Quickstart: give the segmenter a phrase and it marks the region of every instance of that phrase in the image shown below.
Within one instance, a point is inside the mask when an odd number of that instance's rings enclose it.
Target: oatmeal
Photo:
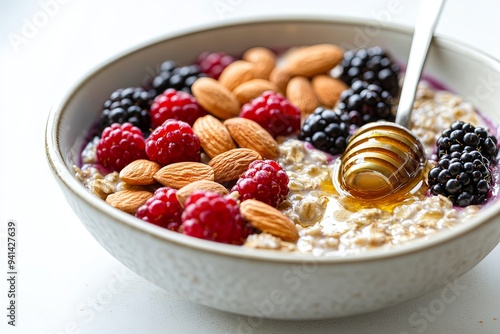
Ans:
[[[410,130],[421,141],[423,148],[406,137],[386,137],[374,146],[347,151],[347,161],[382,161],[397,181],[414,178],[402,188],[405,196],[396,197],[387,191],[393,184],[381,191],[386,201],[360,200],[338,188],[339,175],[334,169],[348,145],[356,146],[358,142],[349,139],[360,128],[378,121],[394,122],[401,77],[399,67],[385,50],[379,47],[344,51],[335,44],[319,44],[291,49],[279,57],[271,50],[259,47],[248,49],[240,60],[221,53],[203,54],[197,64],[178,66],[171,60],[164,61],[153,81],[143,86],[116,89],[105,102],[93,133],[98,133],[82,149],[79,166],[74,166],[75,176],[89,191],[109,204],[151,224],[193,237],[251,248],[324,256],[345,255],[397,246],[412,240],[429,236],[467,221],[498,192],[497,140],[494,126],[478,114],[473,105],[454,93],[435,89],[426,80],[420,83],[413,109]],[[371,174],[363,177],[365,188],[382,184]],[[412,171],[400,166],[407,162],[418,170],[408,177]],[[374,142],[374,132],[368,132],[362,140]],[[413,153],[411,145],[418,146],[418,154]]]
[[[454,121],[459,120],[473,124],[484,126],[474,107],[470,102],[464,101],[462,97],[447,91],[440,91],[436,92],[425,82],[421,82],[418,88],[411,119],[411,130],[421,141],[424,145],[429,156],[432,153],[437,139],[442,132],[451,125]]]
[[[278,162],[283,166],[290,178],[290,192],[287,199],[280,207],[283,213],[298,225],[300,237],[297,243],[297,251],[319,255],[347,254],[356,253],[375,247],[389,247],[432,234],[440,230],[449,228],[471,218],[479,210],[479,206],[469,206],[464,209],[456,209],[448,198],[440,195],[427,197],[425,187],[415,194],[389,210],[374,208],[365,208],[358,211],[351,211],[342,206],[342,199],[332,185],[332,167],[334,160],[332,156],[313,148],[307,143],[294,139],[286,139],[280,145],[280,155]],[[435,92],[424,82],[419,85],[417,97],[412,114],[412,132],[419,135],[429,156],[433,153],[436,140],[444,130],[450,126],[457,118],[464,119],[471,123],[481,125],[481,119],[470,103],[466,102],[460,97],[449,92]],[[258,248],[281,249],[278,245],[267,240],[269,236],[263,234],[258,238],[247,242],[245,246]]]

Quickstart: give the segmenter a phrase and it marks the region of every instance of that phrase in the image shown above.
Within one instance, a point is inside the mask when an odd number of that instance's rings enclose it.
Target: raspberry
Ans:
[[[299,109],[292,104],[285,97],[278,93],[271,91],[267,91],[243,106],[239,116],[253,120],[259,124],[269,132],[274,137],[287,135],[299,130],[300,128],[301,115]]]
[[[108,100],[105,101],[99,120],[99,129],[102,130],[114,123],[118,123],[122,124],[128,122],[141,129],[145,133],[149,133],[150,123],[150,116],[149,111],[153,97],[151,93],[139,87],[129,87],[122,89],[118,89],[111,94]]]
[[[252,231],[251,226],[242,219],[238,204],[235,200],[229,197],[210,192],[200,191],[196,191],[189,197],[185,203],[185,209],[182,215],[182,231],[184,234],[199,238],[223,243],[240,245],[244,243],[247,237]]]
[[[388,53],[378,46],[367,48],[362,48],[345,52],[344,57],[341,63],[342,73],[340,78],[350,86],[356,80],[361,80],[378,85],[395,97],[399,94],[399,82],[398,78],[400,70],[399,65],[397,65]]]
[[[278,163],[272,160],[256,160],[250,164],[248,168],[238,180],[232,191],[236,191],[239,193],[241,201],[249,199],[256,199],[274,207],[276,207],[283,201],[289,190],[288,185],[288,176]]]
[[[393,98],[390,93],[384,90],[380,86],[373,84],[369,84],[363,81],[356,80],[358,81],[353,82],[350,88],[342,92],[340,96],[340,100],[337,107],[343,114],[343,118],[347,118],[350,124],[361,126],[368,123],[380,120],[394,121],[396,117],[392,114]]]
[[[163,93],[157,96],[154,100],[150,110],[151,118],[151,124],[153,129],[161,125],[168,119],[177,119],[186,122],[192,126],[197,118],[206,115],[205,111],[198,103],[194,97],[187,93],[170,88]]]
[[[194,133],[191,127],[188,123],[181,121],[169,119],[153,131],[146,141],[146,153],[150,160],[155,161],[163,165],[184,161],[200,161],[200,143],[199,139]]]
[[[167,187],[162,187],[155,190],[153,197],[149,198],[146,203],[141,206],[136,213],[136,217],[153,224],[177,232],[181,224],[181,219],[182,209],[177,199],[176,194],[177,190]]]
[[[322,107],[317,107],[315,111],[306,118],[299,134],[298,139],[311,143],[315,148],[334,155],[341,153],[345,150],[350,133],[350,124],[347,120],[343,120],[340,114],[335,111],[330,109],[326,109]]]
[[[97,145],[96,150],[97,160],[105,167],[113,169],[111,170],[119,171],[131,162],[140,159],[146,158],[145,149],[145,142],[142,131],[128,122],[123,124],[115,123],[110,126],[105,128]]]
[[[223,70],[230,64],[236,60],[236,58],[223,52],[203,52],[197,57],[196,63],[199,67],[202,72],[215,79],[218,79]]]

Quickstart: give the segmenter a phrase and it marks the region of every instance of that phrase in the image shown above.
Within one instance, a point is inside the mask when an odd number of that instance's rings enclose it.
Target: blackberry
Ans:
[[[306,119],[303,124],[300,132],[298,138],[312,144],[316,148],[334,155],[337,154],[342,153],[346,148],[349,135],[350,124],[342,120],[340,114],[335,111],[330,109],[326,109],[322,107],[318,107]]]
[[[453,158],[447,154],[441,156],[437,165],[428,172],[428,184],[432,195],[442,195],[448,197],[454,205],[463,207],[474,204],[482,204],[487,200],[492,186],[492,176],[490,171],[481,154],[477,150],[463,153],[460,158],[457,157]]]
[[[465,152],[479,151],[479,152],[484,158],[490,162],[494,162],[498,153],[497,141],[496,137],[489,135],[486,129],[482,127],[477,127],[469,123],[466,123],[462,121],[456,121],[447,129],[443,131],[441,136],[437,139],[437,152],[438,158],[445,155],[456,156],[461,155]]]
[[[139,128],[143,133],[147,134],[150,127],[150,116],[149,111],[153,98],[152,94],[140,87],[129,87],[115,90],[110,96],[109,99],[104,102],[102,111],[99,120],[99,128],[102,132],[107,127],[115,123],[123,124],[128,122]]]
[[[159,74],[151,81],[151,88],[155,95],[159,95],[169,88],[173,88],[177,90],[186,92],[192,95],[191,86],[199,77],[206,77],[207,75],[201,71],[198,65],[177,66],[175,62],[171,60],[167,60],[161,64]]]
[[[378,85],[395,97],[399,94],[400,87],[398,78],[400,71],[399,65],[395,63],[389,54],[382,47],[376,46],[375,47],[355,49],[345,52],[344,57],[341,63],[342,73],[340,78],[350,86],[356,80],[361,80]]]
[[[340,100],[337,107],[342,113],[344,119],[348,119],[350,123],[359,127],[365,124],[379,120],[394,121],[395,117],[392,111],[393,104],[394,104],[392,95],[387,91],[384,90],[379,86],[358,80],[353,82],[350,88],[342,92],[340,96]]]

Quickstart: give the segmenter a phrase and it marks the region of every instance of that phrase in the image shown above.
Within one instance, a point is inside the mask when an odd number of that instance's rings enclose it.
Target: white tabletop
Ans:
[[[346,1],[334,0],[199,0],[179,1],[19,0],[13,1],[1,0],[0,5],[0,134],[1,138],[0,209],[0,328],[0,333],[224,333],[279,333],[500,333],[500,245],[479,264],[457,281],[456,298],[450,303],[439,303],[441,289],[419,298],[379,312],[349,318],[299,322],[266,320],[249,328],[247,318],[203,307],[168,294],[131,272],[113,258],[92,238],[66,203],[45,161],[43,134],[47,114],[57,95],[87,70],[113,54],[139,42],[176,30],[200,24],[246,17],[279,16],[288,14],[319,15],[347,15],[366,18],[368,24],[377,25],[393,22],[411,26],[415,20],[417,3],[409,0]],[[495,0],[456,0],[447,2],[436,34],[452,36],[500,58],[500,4]],[[7,222],[12,219],[18,223],[17,266],[19,274],[16,327],[7,326],[6,238]]]

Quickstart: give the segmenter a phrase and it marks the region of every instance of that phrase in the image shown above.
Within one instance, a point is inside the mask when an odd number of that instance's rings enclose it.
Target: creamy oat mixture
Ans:
[[[296,224],[300,237],[296,244],[283,241],[267,233],[255,234],[248,237],[244,246],[254,248],[306,253],[325,256],[329,255],[358,253],[374,247],[388,247],[432,234],[465,221],[478,211],[479,206],[471,206],[461,209],[455,209],[450,200],[442,196],[425,197],[425,187],[404,201],[389,209],[367,208],[351,211],[341,205],[342,199],[336,192],[332,184],[332,166],[336,158],[314,148],[309,144],[295,139],[290,138],[281,140],[279,163],[286,171],[290,179],[288,199],[278,208]],[[459,119],[477,125],[486,127],[472,105],[456,95],[445,91],[436,92],[424,83],[420,83],[413,112],[411,129],[422,141],[430,158],[434,148],[435,142],[443,130]],[[131,186],[121,181],[116,171],[105,175],[92,165],[97,161],[95,154],[96,140],[89,143],[82,153],[82,168],[75,167],[75,176],[93,193],[104,200],[107,195],[125,189],[152,189],[142,186]]]
[[[280,210],[296,223],[300,236],[296,246],[281,242],[275,237],[265,234],[250,236],[245,245],[249,247],[268,249],[290,250],[317,255],[349,254],[356,253],[375,247],[388,247],[431,234],[443,229],[449,228],[473,216],[478,210],[480,206],[471,206],[461,209],[455,209],[449,199],[443,196],[425,196],[425,187],[411,197],[394,207],[387,210],[376,208],[364,208],[353,212],[341,205],[342,199],[336,192],[332,184],[332,166],[335,159],[327,154],[315,149],[308,144],[295,139],[286,139],[280,145],[280,157],[278,161],[290,178],[288,199],[280,206]],[[434,92],[426,83],[420,83],[413,112],[411,129],[422,141],[430,157],[436,141],[442,132],[458,119],[477,125],[485,126],[472,105],[456,95],[445,91]]]

